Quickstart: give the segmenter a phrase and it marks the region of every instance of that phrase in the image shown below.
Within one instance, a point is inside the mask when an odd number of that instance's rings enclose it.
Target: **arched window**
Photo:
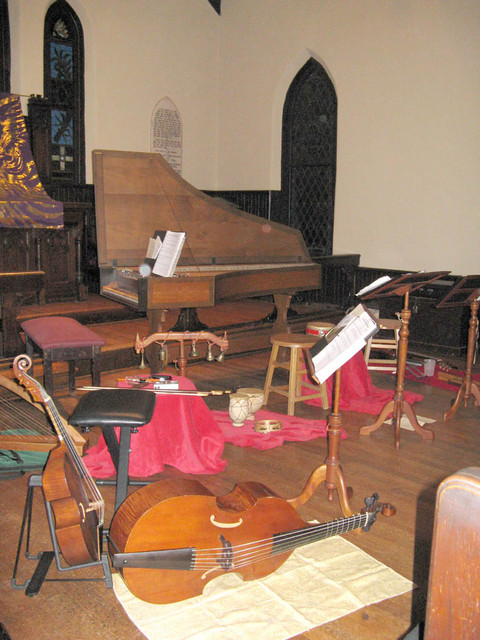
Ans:
[[[45,18],[44,31],[44,96],[48,102],[49,118],[48,126],[49,132],[49,176],[51,181],[78,184],[85,184],[85,144],[84,121],[84,53],[83,30],[79,19],[66,0],[58,0],[49,7]]]
[[[282,128],[282,181],[281,192],[282,210],[280,222],[287,224],[300,230],[311,253],[318,255],[328,255],[332,253],[336,168],[337,120],[337,99],[333,84],[325,70],[316,60],[310,58],[294,78],[287,93],[284,106]]]

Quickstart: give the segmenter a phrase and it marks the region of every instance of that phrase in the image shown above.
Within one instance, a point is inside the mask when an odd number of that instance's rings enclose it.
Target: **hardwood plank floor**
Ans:
[[[303,640],[334,639],[370,639],[389,640],[400,638],[424,615],[436,488],[445,477],[465,467],[478,465],[480,451],[479,408],[461,409],[450,422],[442,423],[442,414],[449,407],[454,393],[407,381],[406,389],[424,394],[424,400],[414,406],[418,415],[436,419],[434,443],[424,443],[416,433],[402,429],[400,449],[395,452],[391,427],[386,425],[369,437],[358,436],[358,427],[374,420],[374,416],[344,412],[342,421],[349,437],[340,444],[340,458],[346,481],[353,489],[351,504],[354,511],[361,509],[365,497],[377,491],[382,501],[392,502],[397,507],[397,515],[389,519],[380,517],[369,533],[351,533],[344,536],[371,555],[416,583],[417,587],[412,593],[384,601],[297,636]],[[37,596],[30,598],[10,586],[27,485],[26,476],[0,480],[0,506],[2,517],[2,544],[0,552],[0,599],[2,603],[0,618],[13,640],[58,638],[136,640],[144,637],[129,620],[113,594],[102,582],[46,582]],[[286,499],[295,496],[301,492],[312,470],[322,463],[327,453],[326,438],[307,442],[289,442],[278,448],[262,451],[225,444],[226,470],[216,475],[195,476],[216,494],[228,493],[239,480],[261,481]],[[268,351],[248,356],[227,358],[223,364],[202,363],[189,367],[188,374],[199,389],[262,386],[268,359]],[[319,487],[312,498],[298,510],[304,519],[330,520],[342,515],[338,500],[328,501],[324,487]],[[34,506],[33,552],[49,547],[43,504],[37,495]],[[69,398],[65,389],[59,389],[57,404],[69,416],[79,398]],[[314,418],[327,418],[328,412],[303,404],[298,407],[297,415]],[[101,490],[106,502],[108,524],[112,516],[114,487],[103,486]],[[273,394],[268,406],[272,411],[286,412],[286,400]],[[373,384],[393,389],[393,380],[385,375],[372,373]],[[102,373],[102,384],[110,385],[126,371]],[[30,576],[34,563],[22,559],[20,579]],[[207,397],[206,402],[212,408],[226,408],[224,398]],[[100,577],[97,568],[74,573],[75,577]],[[168,466],[161,477],[182,476],[176,469]],[[94,430],[89,436],[92,444],[98,435]],[[60,577],[53,567],[48,577]]]

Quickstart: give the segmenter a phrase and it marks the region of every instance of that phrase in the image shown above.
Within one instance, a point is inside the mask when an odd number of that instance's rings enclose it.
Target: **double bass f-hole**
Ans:
[[[221,528],[234,528],[240,526],[243,522],[243,518],[240,517],[238,521],[233,523],[229,523],[217,521],[214,514],[213,513],[210,517],[210,521],[213,525],[218,527]]]

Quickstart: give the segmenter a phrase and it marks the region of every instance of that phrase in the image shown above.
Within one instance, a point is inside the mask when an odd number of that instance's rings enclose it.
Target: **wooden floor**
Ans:
[[[436,419],[434,443],[424,443],[415,432],[402,430],[400,450],[395,452],[391,425],[385,425],[369,437],[358,436],[358,427],[374,421],[375,416],[353,413],[343,413],[343,423],[349,438],[341,442],[340,457],[347,484],[354,490],[351,505],[354,511],[360,510],[365,497],[378,491],[381,500],[394,503],[398,514],[391,518],[380,517],[369,533],[352,533],[345,535],[349,540],[418,585],[412,593],[378,603],[298,636],[306,640],[329,639],[355,640],[362,639],[389,640],[400,638],[424,615],[436,488],[445,477],[465,467],[479,465],[480,443],[479,408],[461,409],[450,422],[442,423],[442,414],[449,407],[454,394],[418,383],[406,382],[406,389],[424,394],[424,401],[415,405],[417,415]],[[144,637],[128,619],[112,592],[101,582],[46,582],[37,596],[30,598],[10,586],[27,485],[26,476],[0,480],[0,498],[2,542],[0,554],[0,618],[13,640],[58,638],[136,640]],[[227,463],[226,470],[216,475],[195,476],[218,495],[229,492],[236,482],[246,480],[262,482],[287,499],[298,495],[302,490],[312,470],[322,464],[327,453],[327,440],[318,439],[309,442],[285,444],[275,449],[260,451],[226,444],[224,454]],[[243,386],[262,387],[269,353],[264,351],[246,356],[231,356],[223,363],[204,363],[189,367],[188,374],[199,389],[228,388]],[[304,519],[330,520],[342,515],[338,499],[328,502],[324,487],[319,487],[310,500],[298,510]],[[33,551],[50,548],[43,505],[38,496],[34,508]],[[56,394],[56,401],[65,415],[71,413],[78,398],[70,398],[63,387]],[[329,413],[308,405],[299,405],[297,415],[313,418],[326,418]],[[102,486],[101,490],[107,506],[107,527],[112,515],[114,488]],[[393,388],[393,380],[384,374],[372,373],[373,382],[378,386]],[[280,396],[272,395],[269,409],[285,413],[287,404]],[[113,384],[127,371],[116,371],[102,374],[103,385]],[[29,576],[35,563],[21,559],[20,580]],[[205,398],[211,408],[226,408],[224,397]],[[76,572],[75,577],[100,577],[97,568],[80,573]],[[162,476],[182,476],[179,472],[169,466]],[[50,569],[49,578],[72,577]],[[98,437],[92,432],[92,442]]]

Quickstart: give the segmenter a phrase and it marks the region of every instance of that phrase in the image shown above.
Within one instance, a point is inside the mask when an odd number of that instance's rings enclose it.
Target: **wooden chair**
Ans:
[[[267,405],[269,393],[276,393],[287,398],[287,415],[294,415],[296,403],[318,398],[322,398],[322,408],[329,409],[329,402],[325,384],[319,385],[313,382],[309,382],[302,378],[309,373],[305,365],[303,351],[313,346],[318,339],[312,335],[281,333],[271,336],[270,341],[272,348],[268,365],[264,389],[264,404]],[[272,382],[274,373],[277,368],[288,371],[288,384],[273,386]],[[316,393],[302,395],[302,387],[314,390]],[[280,359],[280,352],[282,348],[288,350],[286,359]]]
[[[399,341],[399,334],[401,326],[401,321],[397,319],[377,319],[381,331],[367,341],[364,351],[364,355],[365,361],[369,370],[376,370],[396,372],[397,368],[397,356]],[[379,358],[372,357],[372,351],[380,351],[391,357]],[[391,337],[385,337],[386,331],[394,333]]]

